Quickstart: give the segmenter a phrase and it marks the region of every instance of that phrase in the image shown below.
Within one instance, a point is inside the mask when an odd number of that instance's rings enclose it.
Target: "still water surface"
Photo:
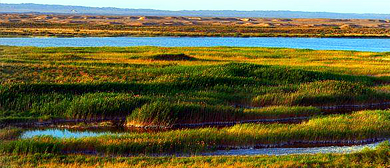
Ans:
[[[53,47],[94,47],[111,46],[115,47],[138,46],[151,46],[174,47],[205,47],[220,46],[243,47],[271,47],[294,48],[303,49],[326,50],[346,50],[369,51],[381,52],[390,51],[390,39],[360,38],[286,38],[282,37],[278,38],[273,37],[243,38],[221,37],[90,37],[86,38],[0,38],[0,45],[21,46]]]
[[[87,130],[83,131],[64,129],[53,129],[49,128],[47,129],[34,129],[25,131],[21,136],[22,139],[31,138],[37,136],[50,136],[58,138],[75,138],[94,137],[106,135],[120,135],[124,134],[124,132],[120,132],[106,131],[95,131]]]

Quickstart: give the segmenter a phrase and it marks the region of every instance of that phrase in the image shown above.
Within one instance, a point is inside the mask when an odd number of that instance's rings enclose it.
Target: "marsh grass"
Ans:
[[[246,109],[243,111],[244,115],[244,120],[247,119],[247,120],[254,119],[279,119],[285,118],[306,117],[310,117],[324,115],[326,114],[319,109],[315,107],[309,107],[311,106],[306,107],[298,106],[272,106],[263,108],[255,109]]]
[[[157,101],[150,104],[146,104],[140,108],[136,109],[127,119],[127,126],[156,126],[171,127],[180,124],[193,124],[227,122],[266,119],[277,119],[301,117],[309,117],[318,116],[324,113],[319,109],[312,107],[285,107],[281,106],[277,107],[272,107],[257,109],[249,109],[235,108],[227,106],[208,106],[196,104],[174,104],[166,102]]]
[[[254,60],[261,59],[270,59],[262,57],[269,55],[287,55],[292,58],[298,57],[287,53],[292,53],[305,58],[307,54],[329,54],[310,50],[247,48],[224,47],[220,48],[174,48],[136,47],[120,48],[116,47],[80,48],[68,47],[60,48],[9,47],[2,47],[10,56],[0,59],[0,61],[19,60],[23,62],[9,63],[2,69],[0,92],[0,118],[32,118],[45,119],[58,118],[97,118],[125,117],[131,114],[133,110],[149,102],[160,101],[170,104],[201,104],[208,107],[214,106],[218,108],[223,108],[216,113],[202,113],[207,108],[189,107],[191,117],[195,117],[195,121],[225,121],[217,118],[225,118],[227,122],[234,118],[241,118],[234,116],[228,116],[239,114],[243,110],[224,108],[232,105],[259,106],[267,106],[282,105],[294,106],[298,105],[313,106],[335,105],[345,103],[368,103],[381,102],[389,100],[388,92],[379,91],[375,85],[382,83],[384,79],[369,76],[342,74],[327,70],[312,70],[298,66],[268,65],[260,65]],[[199,59],[195,61],[181,61],[175,65],[166,60],[144,61],[152,56],[161,57],[167,57],[182,58],[183,54],[172,54],[162,55],[158,53],[181,53]],[[347,52],[342,52],[342,54],[360,57],[372,53]],[[210,114],[208,119],[204,116],[196,115],[195,111],[205,114]],[[245,58],[236,59],[237,55],[245,56]],[[176,121],[175,117],[164,124]],[[207,60],[219,60],[219,62],[213,62]]]
[[[14,97],[8,97],[8,101],[1,107],[14,110],[12,111],[0,113],[0,116],[4,116],[3,121],[7,123],[7,120],[16,122],[36,118],[42,119],[59,118],[78,118],[82,119],[105,118],[125,117],[130,114],[135,109],[150,101],[149,97],[136,96],[132,94],[116,93],[95,93],[89,93],[81,95],[65,94],[23,94],[22,96]],[[17,112],[17,110],[24,111],[26,112]]]
[[[192,166],[227,167],[256,167],[260,166],[303,167],[341,167],[345,165],[358,166],[388,165],[389,147],[385,145],[373,151],[369,150],[356,154],[340,155],[315,155],[271,157],[206,157],[184,158],[110,158],[69,155],[63,156],[53,154],[73,153],[77,152],[86,153],[134,155],[190,153],[199,153],[216,149],[220,147],[252,147],[259,144],[272,144],[296,141],[345,140],[356,140],[390,137],[390,111],[365,111],[339,115],[329,115],[312,106],[319,106],[386,102],[390,100],[389,77],[389,53],[383,53],[348,51],[320,51],[301,49],[269,48],[209,47],[48,47],[50,48],[0,46],[1,57],[0,80],[0,125],[58,119],[127,118],[127,125],[152,125],[169,126],[184,123],[223,122],[263,119],[275,119],[301,117],[313,117],[310,120],[296,124],[242,124],[231,127],[172,130],[164,132],[142,133],[74,139],[66,139],[43,136],[26,139],[16,139],[21,133],[20,129],[9,128],[0,130],[0,165],[35,166],[59,167],[71,165],[77,167],[102,165],[114,167],[120,165],[145,167],[157,164],[163,167],[175,166],[180,167]],[[259,106],[266,108],[241,108],[240,107]]]
[[[269,93],[260,95],[254,98],[253,101],[254,105],[260,106],[275,105],[315,105],[319,106],[337,104],[341,105],[346,104],[358,104],[365,103],[367,99],[373,102],[382,102],[390,99],[389,95],[382,92],[377,91],[374,89],[360,83],[356,83],[344,81],[325,80],[327,81],[318,81],[310,83],[305,83],[301,84],[294,89],[282,92],[277,93]]]
[[[66,112],[66,116],[70,118],[82,118],[87,117],[85,118],[116,117],[124,117],[132,113],[133,110],[137,108],[150,101],[150,99],[143,97],[134,97],[134,95],[122,94],[117,95],[113,94],[106,94],[108,93],[99,94],[93,93],[95,94],[90,94],[84,95],[74,100],[64,107],[67,107]]]

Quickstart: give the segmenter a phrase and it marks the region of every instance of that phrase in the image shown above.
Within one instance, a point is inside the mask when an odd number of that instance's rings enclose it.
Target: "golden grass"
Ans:
[[[115,69],[117,71],[123,71],[135,69],[134,67],[124,65],[149,65],[170,66],[174,65],[189,66],[211,65],[224,64],[231,62],[250,63],[265,65],[283,66],[307,69],[307,70],[322,71],[353,75],[362,75],[382,77],[387,77],[390,73],[390,53],[363,52],[343,51],[319,51],[292,49],[252,48],[219,47],[205,48],[183,48],[149,47],[111,48],[104,48],[86,49],[93,51],[83,53],[84,48],[70,48],[70,50],[58,48],[41,48],[19,47],[0,47],[4,50],[0,62],[2,68],[0,75],[1,83],[22,82],[22,81],[35,82],[88,82],[95,81],[99,78],[104,81],[112,80],[122,82],[129,79],[105,75],[89,74],[92,71]],[[149,60],[142,59],[153,55],[166,52],[171,53],[182,53],[197,59],[193,61],[171,61]],[[121,65],[116,67],[106,66],[102,64]],[[87,67],[92,69],[86,70]]]

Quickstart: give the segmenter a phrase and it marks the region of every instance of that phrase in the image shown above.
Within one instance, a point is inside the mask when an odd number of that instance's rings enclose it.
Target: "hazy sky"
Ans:
[[[390,0],[0,0],[0,3],[27,3],[50,4],[75,5],[85,6],[104,7],[136,8],[158,9],[171,10],[281,10],[304,11],[323,11],[330,12],[353,13],[381,13],[390,14]]]

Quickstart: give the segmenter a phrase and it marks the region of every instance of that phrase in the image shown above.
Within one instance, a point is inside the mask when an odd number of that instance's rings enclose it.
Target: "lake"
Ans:
[[[353,50],[362,51],[385,52],[390,51],[390,39],[368,38],[291,38],[279,37],[281,38],[269,37],[243,38],[222,37],[89,37],[85,38],[0,38],[0,45],[19,46],[53,47],[96,47],[109,46],[116,47],[139,46],[150,46],[173,47],[205,47],[220,46],[243,47],[269,47],[292,48],[304,49],[325,50]]]

